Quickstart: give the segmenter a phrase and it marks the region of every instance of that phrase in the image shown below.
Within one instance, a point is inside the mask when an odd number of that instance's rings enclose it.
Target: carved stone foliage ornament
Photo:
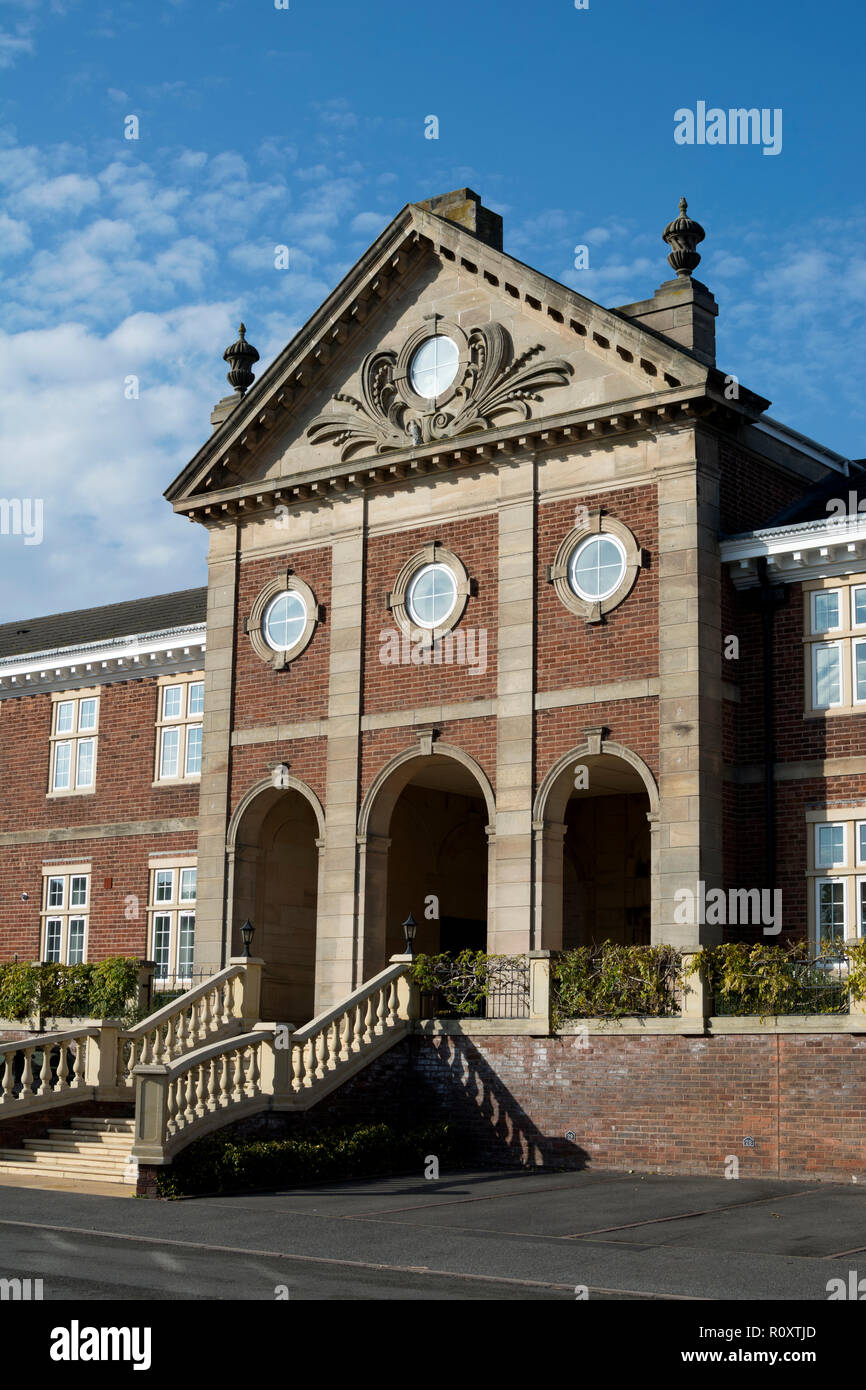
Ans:
[[[331,443],[339,447],[343,461],[364,448],[382,453],[492,428],[499,420],[531,418],[532,403],[542,401],[542,391],[566,384],[574,369],[563,358],[539,358],[546,348],[537,343],[515,358],[511,335],[499,322],[484,323],[466,333],[456,324],[434,315],[409,337],[400,352],[379,349],[366,357],[361,368],[361,399],[339,392],[332,399],[342,408],[319,416],[307,429],[311,443]]]

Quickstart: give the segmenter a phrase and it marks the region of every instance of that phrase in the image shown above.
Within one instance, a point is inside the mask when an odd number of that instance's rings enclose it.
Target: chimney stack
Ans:
[[[503,220],[501,216],[484,207],[478,194],[467,187],[446,194],[418,202],[416,205],[467,230],[479,240],[499,251],[503,250]]]

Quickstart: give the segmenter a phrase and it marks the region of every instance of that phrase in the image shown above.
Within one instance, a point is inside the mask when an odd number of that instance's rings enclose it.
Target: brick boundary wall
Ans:
[[[866,1034],[791,1034],[771,1033],[690,1038],[678,1035],[556,1037],[433,1035],[404,1040],[307,1113],[259,1115],[232,1128],[250,1138],[285,1137],[319,1126],[380,1121],[407,1128],[442,1118],[455,1122],[478,1166],[526,1166],[724,1176],[730,1155],[739,1159],[739,1176],[834,1181],[866,1181]],[[139,1192],[152,1191],[151,1173],[141,1172]],[[754,1139],[755,1147],[743,1147],[744,1138]]]

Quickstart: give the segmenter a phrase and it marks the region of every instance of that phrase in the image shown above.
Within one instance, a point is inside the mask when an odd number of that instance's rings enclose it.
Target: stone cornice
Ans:
[[[206,645],[206,624],[197,624],[84,644],[77,646],[11,656],[0,660],[0,699],[81,685],[90,685],[129,680],[171,672],[193,670],[203,664]]]
[[[453,469],[484,465],[504,466],[529,450],[537,452],[606,444],[629,435],[667,430],[700,422],[733,431],[751,418],[733,403],[716,397],[703,386],[676,388],[514,424],[424,446],[359,458],[347,463],[339,463],[292,478],[279,477],[232,485],[209,493],[186,497],[174,503],[175,510],[207,525],[222,524],[272,510],[277,505],[314,504],[378,486],[388,486]]]
[[[720,547],[722,563],[728,564],[735,589],[755,588],[759,583],[759,560],[766,560],[768,578],[774,583],[793,583],[866,569],[866,515],[855,514],[841,517],[827,517],[774,528],[768,528],[722,540]]]

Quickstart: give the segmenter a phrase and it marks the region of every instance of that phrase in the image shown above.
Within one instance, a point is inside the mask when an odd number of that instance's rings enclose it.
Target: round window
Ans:
[[[406,597],[406,608],[411,621],[421,628],[436,629],[446,622],[457,602],[457,583],[450,569],[439,563],[432,563],[421,568],[410,582]]]
[[[581,599],[597,602],[611,596],[620,585],[626,572],[626,560],[624,548],[617,538],[609,534],[590,536],[576,547],[569,562],[569,581],[572,589]]]
[[[294,590],[289,590],[277,595],[268,605],[265,612],[262,627],[266,642],[273,650],[281,652],[288,651],[298,643],[304,633],[308,618],[306,605],[301,594]]]
[[[449,336],[437,335],[422,342],[413,355],[409,370],[410,385],[417,394],[427,399],[434,399],[443,393],[453,382],[457,374],[459,362],[459,351],[457,345]]]

